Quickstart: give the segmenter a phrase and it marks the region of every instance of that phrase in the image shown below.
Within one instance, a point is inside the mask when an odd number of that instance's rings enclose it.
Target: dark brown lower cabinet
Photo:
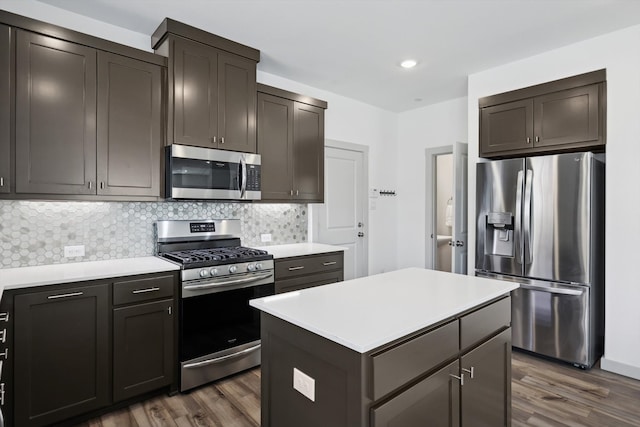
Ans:
[[[32,427],[50,425],[71,417],[106,406],[109,402],[110,367],[109,344],[109,284],[101,284],[85,287],[55,287],[55,290],[19,295],[15,296],[15,358],[14,362],[15,392],[15,426]]]
[[[464,374],[464,384],[461,388],[461,425],[473,427],[494,427],[511,425],[511,407],[510,403],[511,389],[511,329],[509,328],[468,353],[464,354],[460,360],[461,369]]]
[[[460,392],[460,383],[451,375],[458,375],[460,363],[456,360],[408,389],[392,399],[372,410],[372,427],[448,427],[459,426]]]
[[[326,273],[316,274],[289,279],[279,280],[275,283],[275,292],[276,294],[298,290],[339,282],[343,280],[343,270]]]
[[[173,299],[163,300],[113,309],[114,335],[114,383],[113,398],[115,402],[148,392],[170,384],[173,378],[174,329],[173,324]]]
[[[276,294],[344,281],[344,254],[342,251],[334,252],[292,257],[280,258],[275,260],[275,292]]]

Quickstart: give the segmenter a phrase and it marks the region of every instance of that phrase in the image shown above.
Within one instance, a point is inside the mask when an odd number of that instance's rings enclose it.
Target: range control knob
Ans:
[[[210,273],[211,276],[215,276],[219,273],[218,272],[217,268],[211,268]]]
[[[252,271],[256,270],[256,266],[253,264],[248,264],[247,266],[247,270],[251,272]]]
[[[235,273],[237,271],[237,267],[234,265],[233,265],[229,267],[229,273]]]
[[[200,277],[204,277],[202,278],[209,276],[209,271],[205,269],[201,269],[199,273]]]
[[[263,267],[264,266],[260,263],[258,263],[255,265],[255,269],[257,270],[261,270]]]

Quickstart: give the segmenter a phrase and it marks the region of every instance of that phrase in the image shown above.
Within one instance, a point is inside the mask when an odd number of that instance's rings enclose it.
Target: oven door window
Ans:
[[[249,305],[250,299],[273,295],[274,291],[274,284],[263,285],[192,297],[182,299],[182,342],[180,358],[182,362],[260,339],[260,312]]]
[[[174,158],[172,160],[172,186],[176,188],[210,189],[215,190],[236,190],[240,189],[239,176],[240,163],[181,158]]]

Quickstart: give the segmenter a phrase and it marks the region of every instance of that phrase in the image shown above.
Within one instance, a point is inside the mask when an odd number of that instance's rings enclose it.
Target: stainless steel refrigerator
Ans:
[[[569,362],[584,368],[592,366],[603,353],[604,332],[604,163],[602,156],[589,153],[573,153],[493,161],[477,164],[477,206],[476,275],[519,282],[522,286],[512,294],[512,344],[516,347]]]

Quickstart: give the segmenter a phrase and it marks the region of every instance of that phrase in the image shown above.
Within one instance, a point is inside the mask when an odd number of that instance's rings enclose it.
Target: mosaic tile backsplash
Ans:
[[[242,244],[246,246],[263,246],[271,244],[302,243],[307,240],[307,204],[260,204],[193,202],[73,202],[0,201],[0,268],[7,268],[71,262],[103,260],[154,255],[153,223],[157,220],[168,219],[212,219],[235,218],[241,220]],[[85,244],[85,257],[64,258],[64,246]],[[259,234],[270,233],[273,240],[269,243],[261,243]]]

